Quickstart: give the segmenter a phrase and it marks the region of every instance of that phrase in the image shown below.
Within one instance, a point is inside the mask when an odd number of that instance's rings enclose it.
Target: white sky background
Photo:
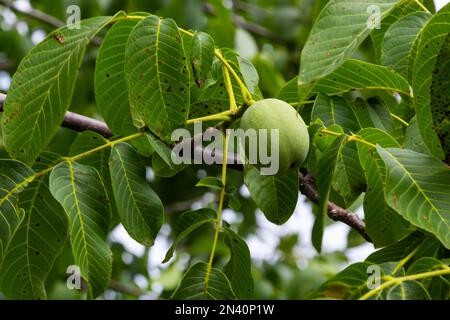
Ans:
[[[435,0],[434,3],[435,1],[436,10],[438,10],[444,6],[448,3],[449,3],[449,0]]]
[[[306,202],[301,194],[294,214],[287,223],[281,226],[277,226],[267,221],[261,212],[257,213],[258,232],[247,239],[253,260],[264,260],[277,261],[278,257],[274,255],[275,250],[281,237],[293,233],[299,233],[299,244],[295,250],[299,257],[299,267],[305,266],[307,259],[317,254],[311,243],[311,233],[314,220],[310,203]],[[329,252],[345,250],[347,246],[347,235],[349,231],[349,227],[342,223],[334,223],[326,228],[323,241],[323,252]],[[168,238],[171,230],[166,226],[162,230],[150,252],[149,259],[149,272],[152,277],[157,277],[166,251],[170,245]],[[122,242],[129,251],[138,255],[142,255],[145,248],[129,237],[123,227],[118,227],[112,232],[111,239]],[[364,260],[374,249],[371,244],[367,243],[359,247],[348,250],[347,254],[350,263]],[[10,83],[10,77],[6,72],[0,71],[0,90],[7,90]],[[238,222],[240,217],[231,210],[224,210],[224,219],[230,222]],[[41,41],[46,37],[44,32],[38,30],[33,32],[32,39],[35,44]],[[11,12],[2,13],[7,25],[13,25],[16,20],[15,15]],[[27,34],[29,30],[26,23],[19,22],[16,26],[20,33]],[[450,0],[435,0],[436,8],[438,10],[447,4]],[[24,9],[30,8],[29,0],[18,0],[17,4]],[[146,283],[145,279],[136,279],[139,284],[145,287]],[[245,186],[240,192],[248,194]],[[362,216],[362,210],[358,210],[357,214]]]

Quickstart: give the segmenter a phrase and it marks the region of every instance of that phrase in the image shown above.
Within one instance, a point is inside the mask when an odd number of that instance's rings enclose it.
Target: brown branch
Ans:
[[[366,241],[372,242],[367,233],[365,223],[356,214],[341,207],[332,202],[328,202],[328,215],[332,220],[344,223],[359,233]],[[299,191],[304,195],[312,202],[317,204],[319,197],[316,188],[313,176],[309,173],[304,175],[300,173]],[[232,154],[227,157],[227,166],[232,169],[240,171],[243,171],[243,165],[238,156]],[[201,146],[199,147],[195,145],[194,141],[195,137],[193,138],[183,140],[180,144],[191,145],[191,152],[192,158],[196,154],[202,154],[204,150]],[[217,155],[220,159],[220,154]]]
[[[108,285],[108,288],[114,291],[132,296],[137,298],[145,294],[146,293],[142,290],[138,288],[129,286],[122,283],[111,279]]]
[[[15,12],[20,14],[34,19],[45,23],[50,26],[57,28],[61,27],[65,25],[65,23],[58,19],[41,11],[36,9],[24,10],[17,7],[12,1],[8,0],[0,0],[0,4],[10,9]]]
[[[77,131],[82,132],[88,130],[96,132],[107,138],[111,138],[113,134],[109,129],[105,123],[85,116],[70,112],[67,112],[64,119],[62,126]],[[364,221],[363,221],[354,213],[340,207],[332,202],[328,202],[328,216],[333,220],[343,222],[363,236],[367,241],[371,242],[371,240],[367,233]],[[311,201],[318,204],[318,196],[313,176],[308,173],[304,175],[300,173],[300,180],[299,191],[303,194]],[[237,156],[229,158],[228,164],[231,169],[243,171],[243,166],[240,162]],[[203,152],[203,148],[196,148],[194,141],[194,138],[184,140],[179,143],[192,145],[192,155]],[[7,95],[0,94],[0,112],[3,112],[3,104]]]
[[[76,113],[70,112],[66,112],[63,122],[61,126],[76,131],[81,132],[90,130],[96,132],[100,134],[106,138],[112,138],[113,134],[104,122],[81,115]]]
[[[355,230],[367,241],[372,242],[372,241],[367,233],[365,223],[354,213],[340,207],[332,202],[328,202],[328,216],[333,220],[342,222],[346,224]],[[313,176],[309,173],[304,175],[300,172],[300,180],[299,191],[303,194],[311,201],[318,204],[319,200],[319,196],[316,190],[315,181]]]
[[[96,132],[100,134],[106,138],[112,138],[113,134],[104,122],[81,115],[76,113],[70,112],[66,112],[64,119],[61,125],[62,127],[74,130],[75,131],[81,132],[89,130]],[[6,95],[0,93],[0,112],[3,112],[3,106],[6,99]]]
[[[58,28],[65,26],[65,22],[62,21],[53,16],[49,15],[42,11],[32,8],[28,10],[24,10],[16,6],[12,1],[8,0],[0,0],[0,4],[19,14],[33,19],[45,23],[51,27]],[[91,40],[92,45],[99,46],[101,43],[102,39],[97,37],[96,37]]]
[[[260,25],[251,22],[247,22],[243,17],[233,14],[231,18],[232,18],[233,22],[236,26],[241,28],[253,34],[270,40],[274,42],[281,43],[287,43],[286,39]],[[214,6],[206,2],[203,6],[203,10],[208,14],[212,16],[216,16],[216,12]]]

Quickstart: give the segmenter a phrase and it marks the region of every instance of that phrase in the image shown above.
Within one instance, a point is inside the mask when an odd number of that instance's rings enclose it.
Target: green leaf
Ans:
[[[188,166],[184,164],[178,165],[177,165],[173,168],[170,167],[165,160],[162,159],[159,155],[155,153],[155,154],[152,155],[152,168],[155,174],[156,175],[160,177],[167,178],[173,177],[182,171]]]
[[[254,95],[259,95],[259,90],[258,86],[259,82],[259,75],[255,67],[252,63],[252,62],[247,59],[237,56],[238,65],[240,73],[243,79],[244,83],[251,93],[256,94]]]
[[[132,30],[138,22],[137,20],[125,19],[115,23],[108,32],[103,40],[97,56],[94,81],[95,95],[99,111],[110,129],[116,134],[123,135],[128,135],[137,131],[132,119],[125,75],[125,56],[127,40]]]
[[[413,224],[434,234],[442,242],[445,247],[450,248],[450,206],[448,200],[448,196],[450,193],[450,170],[444,163],[428,155],[418,153],[413,151],[394,148],[383,148],[377,145],[377,150],[386,165],[386,199],[387,203],[407,220]]]
[[[337,137],[338,136],[329,134],[323,133],[321,129],[325,129],[323,126],[317,130],[314,135],[313,142],[314,146],[318,149],[315,151],[319,151],[322,153],[328,149],[337,138]],[[335,132],[340,134],[344,134],[344,130],[340,125],[334,124],[332,124],[326,128],[329,131]],[[320,159],[320,155],[316,158]],[[321,121],[322,120],[318,119],[317,120]]]
[[[316,81],[330,74],[338,68],[348,59],[375,27],[372,23],[374,18],[373,13],[369,10],[371,5],[376,5],[380,15],[381,21],[392,10],[398,1],[394,0],[366,1],[342,0],[331,0],[323,9],[317,18],[312,28],[307,41],[303,49],[301,57],[298,84],[301,94],[300,101],[304,100],[310,90]]]
[[[448,267],[447,264],[444,263],[434,258],[430,257],[421,257],[421,258],[417,260],[409,266],[408,271],[407,269],[407,274],[410,275],[427,272],[437,270],[444,269]]]
[[[64,116],[70,105],[75,86],[77,75],[87,46],[95,35],[111,21],[114,17],[96,17],[80,21],[80,29],[61,28],[53,32],[42,42],[35,47],[25,56],[13,78],[4,107],[2,122],[3,137],[6,148],[12,157],[28,163],[32,163],[49,142],[62,123]],[[115,16],[120,17],[124,12],[120,12]]]
[[[378,264],[389,262],[399,261],[403,259],[419,246],[419,249],[411,260],[412,262],[415,257],[426,256],[434,256],[439,251],[441,246],[439,241],[438,241],[433,237],[426,237],[424,233],[417,231],[410,234],[401,240],[392,244],[373,253],[366,258],[366,261]]]
[[[442,47],[434,67],[431,86],[431,98],[430,105],[434,127],[433,127],[438,137],[445,155],[445,163],[450,164],[450,103],[450,72],[449,74],[450,66],[450,35],[447,35],[446,41]]]
[[[316,98],[312,111],[311,118],[312,122],[313,121],[318,118],[323,122],[326,127],[332,125],[337,124],[344,128],[346,132],[355,132],[359,130],[359,125],[355,117],[355,115],[352,109],[345,99],[341,97],[329,97],[320,93]]]
[[[223,184],[221,180],[216,177],[206,177],[202,179],[196,184],[196,187],[206,187],[218,190],[222,190],[223,186]]]
[[[208,266],[206,263],[197,263],[189,268],[185,274],[179,286],[173,295],[171,299],[180,300],[233,300],[236,298],[229,281],[224,273],[218,269],[212,268],[211,269],[209,274],[207,274]],[[209,280],[207,286],[205,280],[207,275]]]
[[[352,105],[352,108],[356,117],[361,128],[377,128],[388,133],[393,134],[394,130],[392,117],[388,108],[384,102],[378,99],[370,99],[366,101],[358,97]]]
[[[164,220],[164,208],[162,203],[158,196],[151,188],[146,179],[146,170],[138,155],[130,145],[126,143],[121,143],[113,147],[110,158],[110,167],[112,186],[120,219],[125,228],[132,238],[138,242],[146,246],[152,246]]]
[[[0,265],[2,261],[8,246],[24,216],[23,210],[18,208],[18,196],[30,182],[30,178],[34,174],[33,170],[26,165],[18,161],[12,160],[1,160],[0,163]]]
[[[368,273],[368,268],[373,264],[365,262],[360,262],[351,265],[324,283],[318,290],[316,294],[317,298],[338,299],[356,299],[362,296],[368,289],[367,287],[369,274]]]
[[[427,146],[423,140],[418,127],[417,122],[415,117],[413,118],[412,118],[408,126],[405,131],[405,135],[404,144],[405,149],[409,149],[420,153],[431,154]]]
[[[299,96],[297,82],[298,84],[298,76],[296,76],[296,77],[290,80],[283,85],[278,93],[276,97],[279,99],[291,104],[294,104],[299,102]]]
[[[145,125],[163,140],[170,141],[170,137],[174,129],[184,126],[189,113],[190,95],[190,73],[186,54],[178,27],[172,19],[161,19],[156,16],[149,16],[138,23],[133,29],[128,39],[125,60],[125,72],[131,103],[135,110],[132,114],[135,124],[139,122],[141,127]]]
[[[318,81],[316,85],[312,89],[312,93],[319,93],[320,92],[329,95],[333,95],[343,93],[351,90],[362,89],[377,89],[389,91],[395,91],[408,96],[412,96],[412,91],[408,82],[404,77],[386,67],[358,60],[350,59],[345,61],[341,67],[326,77]]]
[[[10,242],[9,246],[0,269],[0,289],[5,296],[12,299],[47,299],[45,286],[46,280],[55,261],[65,245],[68,232],[68,226],[67,217],[62,207],[52,196],[49,189],[48,176],[42,176],[31,183],[20,195],[19,206],[25,210],[25,216]],[[60,156],[50,153],[42,153],[39,158],[33,169],[37,172],[43,171],[58,162]]]
[[[106,192],[100,176],[94,168],[66,160],[54,168],[50,176],[50,191],[55,198],[64,208],[69,218],[72,249],[75,263],[80,269],[81,275],[88,285],[88,298],[95,298],[105,290],[110,280],[112,265],[112,254],[106,240],[111,218],[110,206],[105,205]]]
[[[384,197],[385,179],[385,166],[383,162],[376,152],[364,144],[358,143],[357,146],[359,159],[367,180],[367,188],[363,203],[367,232],[374,243],[376,247],[385,246],[390,244],[403,238],[411,231],[408,223],[387,204]],[[373,144],[378,144],[383,147],[387,148],[392,147],[399,147],[399,144],[387,133],[381,130],[373,128],[366,128],[357,133],[362,139]]]
[[[402,18],[391,25],[387,30],[384,36],[381,51],[381,63],[391,69],[396,71],[405,78],[408,78],[410,65],[414,62],[414,58],[412,55],[412,48],[417,35],[426,22],[432,16],[428,13],[424,12],[416,12]]]
[[[220,61],[216,60],[213,64],[211,72],[211,79],[209,79],[202,88],[197,98],[191,103],[189,118],[197,118],[222,112],[229,109],[229,98],[225,86],[222,67]],[[237,105],[243,101],[237,84],[232,79],[233,91],[236,95]]]
[[[166,164],[170,169],[174,169],[175,168],[175,164],[173,163],[171,158],[172,150],[168,145],[157,137],[157,136],[150,132],[146,132],[143,138],[147,140],[149,144],[156,153]]]
[[[347,207],[356,200],[364,189],[366,182],[362,168],[358,160],[358,156],[356,144],[355,142],[348,142],[342,149],[341,154],[339,152],[332,184],[333,189],[345,200]]]
[[[328,200],[329,200],[333,177],[336,169],[336,165],[338,157],[348,140],[348,136],[344,134],[336,139],[329,148],[325,151],[317,164],[316,173],[315,171],[317,186],[317,190],[319,194],[319,209],[313,229],[312,234],[312,241],[314,246],[319,253],[321,250],[323,233],[327,216],[328,206]]]
[[[177,223],[176,234],[176,239],[168,250],[162,263],[168,262],[172,257],[176,247],[178,243],[192,232],[201,226],[207,223],[216,221],[216,214],[214,210],[206,208],[197,210],[184,212],[180,217]]]
[[[259,88],[264,92],[266,96],[275,97],[286,84],[286,81],[280,69],[278,69],[272,56],[261,52],[259,52],[252,58],[252,62],[258,73],[260,78],[259,84]],[[295,77],[295,82],[292,87],[295,91],[295,95],[298,96],[298,92],[296,79]],[[298,99],[294,101],[298,103]]]
[[[434,125],[431,110],[431,87],[434,68],[438,56],[450,30],[450,4],[447,4],[427,22],[420,34],[412,75],[412,84],[415,96],[414,103],[418,126],[424,141],[434,156],[442,160],[445,156],[438,137],[434,129]]]
[[[449,296],[450,282],[450,275],[448,274],[439,277],[427,278],[421,280],[421,284],[424,285],[430,294],[433,300],[447,300]],[[444,269],[448,268],[447,263],[436,259],[431,257],[421,257],[412,263],[407,270],[407,275],[412,275],[416,274]]]
[[[383,41],[386,32],[392,24],[398,21],[403,17],[416,12],[423,10],[421,6],[415,1],[403,1],[396,6],[390,12],[381,22],[380,28],[376,28],[372,31],[370,35],[372,44],[374,49],[374,52],[377,62],[381,62],[381,53]]]
[[[420,282],[414,281],[402,281],[402,282],[390,288],[387,293],[386,299],[389,300],[431,300],[430,294],[428,292]]]
[[[314,172],[316,168],[317,164],[319,160],[323,154],[332,144],[336,140],[337,136],[323,133],[321,129],[325,129],[320,119],[316,119],[314,124],[310,124],[308,129],[311,140],[311,149],[307,161],[307,168],[310,172]],[[344,134],[344,131],[341,126],[337,125],[332,125],[328,127],[327,126],[326,130],[334,132],[341,134]]]
[[[108,163],[110,155],[110,149],[103,149],[92,154],[82,159],[78,160],[78,163],[94,167],[99,173],[107,193],[107,204],[111,206],[112,216],[115,220],[111,227],[114,227],[118,219],[118,214],[111,183],[110,171]],[[78,136],[72,144],[69,153],[70,156],[75,156],[94,149],[98,147],[103,146],[109,141],[99,134],[91,131],[86,131],[78,135]]]
[[[211,71],[211,76],[207,81],[197,97],[191,105],[189,118],[195,118],[210,115],[228,110],[230,105],[229,98],[225,85],[224,80],[222,63],[217,58],[213,64]],[[255,76],[251,68],[245,68],[241,71],[241,59],[236,52],[230,49],[224,48],[221,51],[222,55],[240,78],[242,79],[252,93],[250,85],[254,85],[254,80]],[[243,102],[241,91],[239,86],[232,76],[231,81],[237,105],[241,105]],[[245,70],[245,78],[243,74]]]
[[[151,141],[147,134],[141,137],[136,139],[135,139],[130,142],[131,144],[136,150],[142,156],[147,158],[153,155],[155,151],[153,147],[152,146]]]
[[[347,92],[352,90],[371,89],[377,89],[389,91],[395,91],[411,97],[412,91],[407,80],[395,72],[383,66],[377,65],[362,61],[353,59],[349,59],[342,64],[338,69],[318,81],[311,89],[310,95],[321,93],[328,95],[335,95]],[[277,97],[282,100],[292,103],[297,103],[299,100],[298,86],[297,88],[298,77],[295,78],[286,83],[280,91]]]
[[[297,203],[299,183],[298,173],[297,169],[292,169],[285,175],[275,175],[271,176],[267,175],[261,175],[259,171],[253,167],[249,167],[245,169],[244,178],[245,183],[248,188],[253,199],[269,221],[279,225],[283,224],[290,218],[294,211]]]
[[[242,205],[238,197],[234,195],[229,195],[229,197],[228,206],[235,211],[239,211],[241,209]]]
[[[230,250],[231,258],[223,270],[224,273],[228,278],[235,294],[238,299],[250,299],[252,295],[254,285],[251,270],[251,258],[249,249],[246,243],[240,236],[230,229],[226,227],[223,228],[225,235],[225,242]]]
[[[202,87],[206,80],[211,69],[213,61],[215,48],[214,41],[211,36],[206,33],[202,32],[196,32],[194,35],[191,46],[190,54],[194,80],[198,87]]]

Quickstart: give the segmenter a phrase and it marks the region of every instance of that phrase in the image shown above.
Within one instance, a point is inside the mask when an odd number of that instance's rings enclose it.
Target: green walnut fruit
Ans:
[[[309,136],[307,127],[302,118],[294,108],[286,102],[276,99],[265,99],[257,102],[250,106],[243,114],[240,125],[243,130],[255,129],[258,133],[261,129],[266,129],[268,133],[273,129],[278,129],[279,165],[279,169],[277,174],[285,174],[290,168],[299,167],[305,160],[308,154],[309,148]],[[270,134],[268,134],[269,139],[269,144],[266,151],[270,153],[270,143],[272,143]],[[246,140],[245,145],[246,154],[248,159],[249,146],[247,146],[248,142]],[[267,164],[257,163],[256,167],[262,168]]]

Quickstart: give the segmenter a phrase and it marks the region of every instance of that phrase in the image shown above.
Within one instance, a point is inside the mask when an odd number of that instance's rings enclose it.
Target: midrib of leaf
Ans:
[[[386,189],[386,182],[384,178],[386,173],[382,171],[384,165],[381,158],[375,158],[375,156],[372,160],[377,172],[378,172],[379,176],[379,179],[378,179],[384,190]],[[385,201],[384,200],[383,205],[384,209],[383,220],[385,224],[388,222],[387,215],[387,210],[389,207]],[[380,164],[381,161],[381,166]]]
[[[393,88],[382,86],[368,86],[367,89],[377,89],[390,90]],[[371,75],[379,80],[381,83],[386,82],[385,80],[389,78],[384,79],[379,77],[375,72],[371,72]],[[364,79],[365,79],[369,82],[371,82],[373,80],[365,76],[365,74],[358,74],[358,76]],[[400,91],[398,92],[403,93],[409,96],[411,94],[410,92]],[[347,77],[343,74],[339,76],[341,76],[351,81],[353,81],[352,79]],[[347,71],[348,72],[355,73],[352,69],[348,68],[350,69],[346,69]],[[396,87],[397,86],[395,83],[391,82],[390,83],[392,87]],[[389,80],[391,80],[390,77]]]
[[[37,119],[41,118],[41,114],[44,110],[44,106],[48,99],[48,101],[51,107],[51,102],[48,98],[52,89],[56,83],[53,79],[58,79],[57,83],[59,84],[59,80],[61,72],[65,67],[67,63],[72,57],[75,52],[77,53],[80,49],[80,44],[84,41],[89,41],[89,37],[84,37],[79,40],[72,45],[77,49],[75,50],[70,50],[66,58],[62,60],[61,66],[55,75],[46,81],[53,82],[48,89],[43,94],[44,96],[40,105],[37,112]],[[32,144],[34,134],[38,121],[35,121],[32,128],[30,138],[27,142],[28,142],[28,148],[30,148]],[[82,63],[82,58],[78,65],[78,69]],[[58,98],[60,99],[60,94],[58,94]],[[38,88],[34,89],[38,91]],[[84,34],[89,33],[88,31]]]
[[[28,275],[30,280],[31,288],[33,292],[33,295],[36,296],[36,294],[34,282],[31,271],[31,265],[29,255],[30,247],[29,240],[29,236],[31,228],[31,218],[32,214],[31,213],[40,187],[44,180],[44,178],[43,178],[38,181],[38,182],[33,194],[32,200],[30,201],[30,205],[28,209],[30,213],[27,220],[26,227],[26,241],[25,239],[26,247],[26,251],[25,249],[26,254],[27,264],[26,269],[27,267]]]
[[[134,193],[129,182],[129,180],[125,164],[121,155],[119,151],[115,148],[114,149],[114,150],[118,156],[121,166],[123,169],[124,175],[126,182],[126,184],[132,199],[134,204],[137,207],[135,208],[139,208],[135,198]],[[145,219],[142,219],[144,222],[145,224]]]
[[[71,161],[65,161],[69,164],[68,165],[70,176],[70,180],[72,189],[72,193],[74,198],[74,202],[76,209],[77,217],[80,222],[80,226],[82,234],[84,251],[86,252],[85,258],[87,263],[86,265],[88,266],[90,265],[89,261],[89,257],[87,245],[86,234],[85,226],[81,211],[79,205],[79,204],[75,183],[75,175],[73,170],[72,163]],[[88,272],[89,274],[89,270],[87,270]]]
[[[376,89],[383,90],[390,90],[393,88],[381,86],[365,86],[364,89],[369,89],[378,90]],[[326,87],[332,89],[336,89],[335,87],[323,84],[320,84],[320,87]],[[410,95],[410,93],[408,92],[403,91],[399,91],[399,93],[406,94],[406,95]],[[341,93],[337,93],[333,94],[329,94],[329,96],[334,96],[339,94]],[[346,78],[349,79],[351,78]],[[344,77],[343,75],[342,77]]]
[[[277,190],[275,180],[275,178],[273,178],[271,179],[273,186],[274,190],[274,194],[277,195]],[[274,202],[276,210],[277,214],[278,212],[279,207],[278,202],[278,198],[276,195],[276,198]]]
[[[240,252],[237,247],[238,247],[238,244],[233,241],[234,240],[232,235],[230,235],[229,230],[225,229],[225,234],[229,241],[228,244],[229,250],[230,248],[230,253],[231,257],[224,270],[224,274],[227,275],[228,273],[229,272],[225,272],[225,269],[230,267],[231,269],[231,273],[233,277],[229,279],[231,285],[232,279],[237,279],[240,283],[240,285],[245,285],[243,282],[241,277],[236,276],[238,268],[238,264],[237,261],[238,259],[244,257],[238,253],[240,253]],[[233,292],[235,290],[232,285]]]
[[[26,186],[32,182],[33,182],[36,177],[36,174],[25,179],[21,182],[17,184],[13,181],[12,182],[16,185],[10,190],[8,190],[4,197],[0,198],[0,206],[12,196],[14,196],[21,188],[25,188]]]
[[[202,64],[204,59],[203,56],[204,50],[200,50],[200,55],[196,57],[200,58],[199,59],[200,63],[200,65]],[[203,43],[202,37],[197,37],[197,41],[199,41],[200,45],[200,47],[202,47],[202,43]]]
[[[343,176],[348,185],[349,185],[350,191],[351,192],[353,191],[351,185],[351,181],[349,179],[349,174],[348,167],[345,162],[343,158],[343,157],[342,153],[340,153],[336,162],[336,166],[338,161],[342,161],[343,167],[343,169],[345,173]],[[335,171],[334,176],[336,173]]]
[[[330,100],[330,109],[332,118],[334,123],[337,124],[335,116],[334,103],[333,99],[328,99],[329,102]]]
[[[391,159],[392,159],[396,162],[399,167],[403,169],[402,171],[407,175],[412,183],[418,190],[420,194],[422,194],[427,201],[430,205],[432,207],[433,211],[438,213],[439,211],[434,205],[430,198],[424,193],[423,189],[419,186],[414,178],[409,172],[395,157],[390,154],[392,153],[387,152],[387,153]],[[450,229],[450,224],[449,226],[439,213],[437,215],[442,222]],[[398,186],[399,182],[396,185],[394,189]]]
[[[423,25],[418,29],[418,33],[415,34],[414,40],[411,42],[406,54],[403,58],[405,63],[406,74],[407,79],[411,68],[414,63],[414,58],[413,54],[415,45],[419,38],[421,30],[425,25],[431,16],[431,14]],[[407,38],[407,39],[411,38],[411,34],[405,34],[406,30],[410,31],[412,28],[414,31],[414,26],[409,25],[405,25],[398,29],[404,31],[397,36],[397,37],[402,39]],[[413,16],[418,19],[423,19],[417,15],[420,13],[426,13],[419,11],[403,17],[399,20],[396,21],[399,23],[404,23],[405,19],[409,19],[413,17]],[[381,55],[382,55],[381,60],[384,61],[384,55],[386,54],[385,50],[382,50]],[[383,40],[383,48],[387,40]],[[395,23],[386,31],[386,32],[392,29],[392,27]],[[402,62],[397,60],[396,66],[398,66],[398,62]],[[409,22],[412,23],[414,22]],[[398,52],[397,55],[398,57]]]
[[[160,70],[158,62],[159,58],[159,44],[160,32],[162,20],[159,17],[157,26],[155,44],[155,63],[156,73],[158,81],[159,94],[162,102],[164,106],[163,111],[169,120],[169,116],[167,108],[166,102],[162,93],[163,91],[162,86],[161,88]],[[167,125],[173,130],[173,129],[169,121]]]

